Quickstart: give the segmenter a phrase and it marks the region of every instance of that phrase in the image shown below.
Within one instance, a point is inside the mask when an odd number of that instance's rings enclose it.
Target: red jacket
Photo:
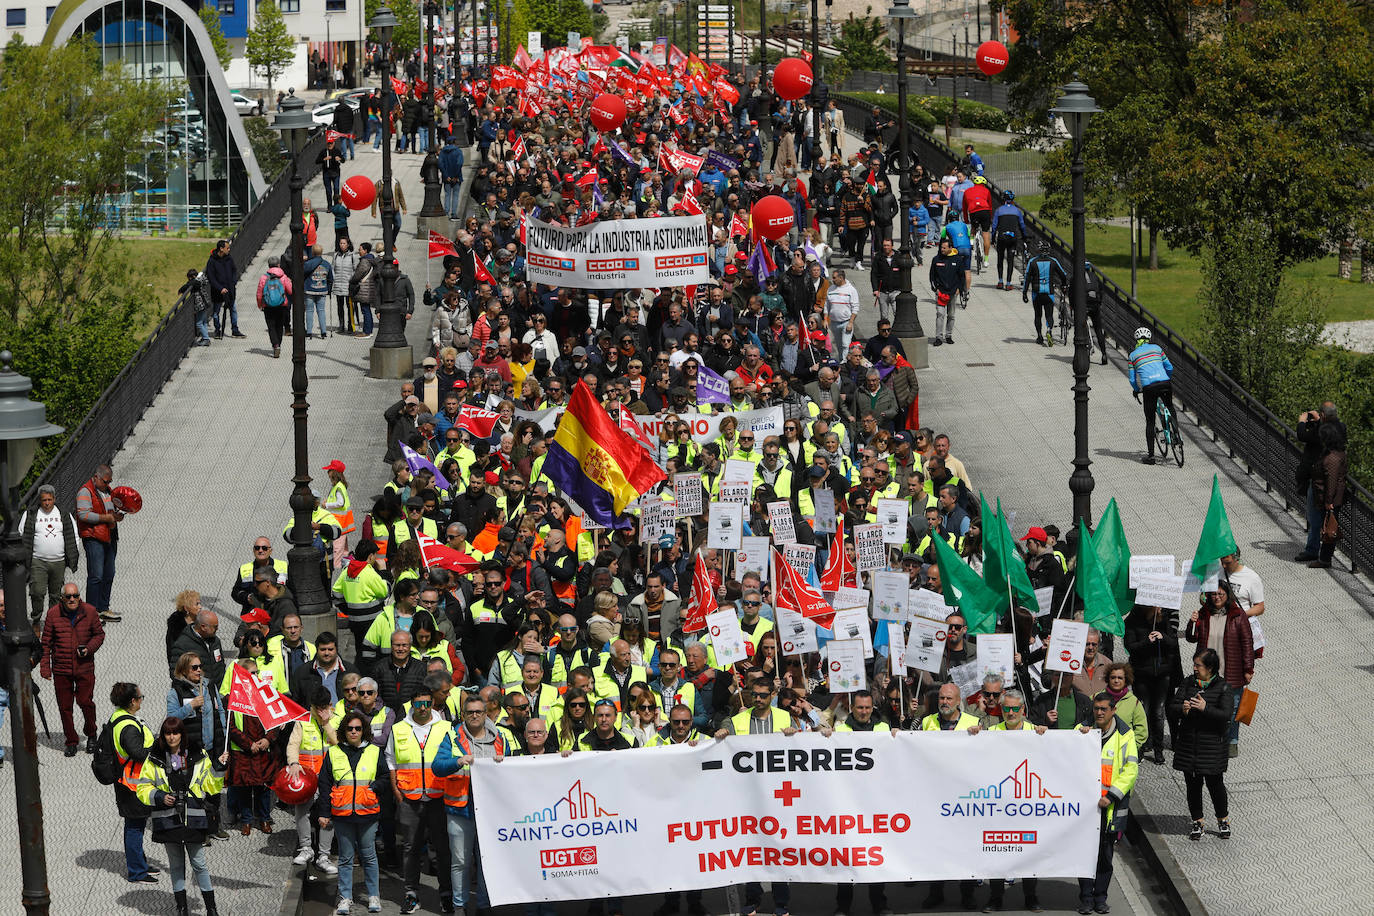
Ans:
[[[1246,675],[1253,675],[1255,655],[1253,643],[1253,633],[1248,617],[1234,601],[1228,609],[1223,642],[1225,679],[1233,688],[1240,689],[1246,685]],[[1186,630],[1186,638],[1200,647],[1207,647],[1211,628],[1209,608],[1202,607],[1196,624],[1190,621]]]
[[[94,665],[93,656],[103,643],[105,634],[101,620],[95,607],[84,601],[79,604],[74,623],[64,614],[61,602],[48,610],[41,639],[42,650],[40,673],[44,678],[49,678],[55,673],[59,675],[72,675],[92,669]],[[84,655],[77,655],[80,648],[86,649]]]

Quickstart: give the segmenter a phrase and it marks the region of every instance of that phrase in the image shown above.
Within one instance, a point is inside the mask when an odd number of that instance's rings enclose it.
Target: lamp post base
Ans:
[[[447,238],[451,238],[456,224],[441,209],[440,215],[426,215],[422,214],[416,217],[416,227],[415,238],[420,239],[428,239],[431,231],[437,232]]]
[[[408,379],[413,377],[414,371],[412,347],[408,344],[402,347],[372,347],[369,351],[369,365],[367,377],[381,379]]]
[[[929,369],[929,345],[927,337],[922,335],[917,337],[902,336],[898,337],[905,351],[908,360],[915,369]]]

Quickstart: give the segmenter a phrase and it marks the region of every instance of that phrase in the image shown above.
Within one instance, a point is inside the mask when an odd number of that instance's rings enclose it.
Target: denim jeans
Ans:
[[[374,150],[380,150],[383,134],[381,123],[379,119],[374,119],[370,118],[367,123],[368,132],[376,131],[372,134]]]
[[[313,333],[313,318],[318,314],[319,334],[327,334],[327,321],[326,302],[327,296],[321,296],[307,295],[305,305],[305,326],[307,337]]]
[[[429,147],[429,128],[422,126],[418,128],[418,138],[416,148],[417,151],[428,151]]]
[[[475,890],[470,888],[469,877],[472,863],[479,853],[476,846],[477,834],[474,818],[455,813],[453,808],[446,813],[450,853],[453,902],[456,908],[463,908],[470,902],[478,909],[484,909],[490,906],[486,883],[480,866],[478,870],[478,884]],[[469,902],[470,891],[473,897]]]
[[[346,152],[349,159],[351,160],[355,158],[355,149],[354,138],[350,135],[342,135],[338,141],[338,147],[341,153]]]
[[[168,857],[169,871],[174,892],[186,890],[186,860],[189,859],[192,871],[201,892],[211,892],[213,888],[207,865],[204,845],[199,843],[165,843],[164,847]]]
[[[93,538],[83,538],[87,564],[86,600],[101,612],[110,610],[110,594],[115,573],[117,546],[117,540],[106,543]]]
[[[355,859],[360,859],[363,867],[365,889],[368,896],[379,896],[379,872],[376,845],[378,823],[375,819],[366,824],[358,823],[352,818],[335,818],[332,822],[339,849],[338,870],[338,891],[340,900],[351,900],[353,889],[353,870]]]
[[[223,332],[223,312],[228,311],[230,320],[230,326],[232,333],[239,333],[238,318],[235,298],[232,296],[212,306],[212,315],[215,333],[219,334]]]
[[[126,877],[131,881],[138,881],[148,875],[148,865],[144,849],[144,838],[147,822],[146,816],[139,818],[125,818],[123,831],[126,862]]]
[[[461,182],[454,183],[444,183],[443,187],[444,199],[444,206],[447,213],[450,217],[457,217],[459,214],[459,210],[461,198]]]
[[[341,181],[341,173],[323,174],[322,179],[324,189],[328,203],[332,206],[339,198]]]
[[[264,786],[231,786],[226,788],[229,826],[240,823],[260,823],[271,820],[273,797],[271,790]]]
[[[199,340],[208,342],[210,339],[210,325],[212,308],[205,308],[196,310],[195,323],[196,329]]]

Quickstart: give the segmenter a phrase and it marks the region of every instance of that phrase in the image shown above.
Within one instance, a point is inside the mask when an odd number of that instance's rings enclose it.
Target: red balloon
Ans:
[[[982,43],[978,48],[976,54],[977,65],[981,72],[989,76],[997,75],[1006,67],[1009,61],[1009,52],[1006,46],[999,41],[989,40]]]
[[[782,197],[777,195],[770,195],[759,200],[751,210],[753,229],[756,235],[775,241],[787,234],[792,229],[794,222],[794,213],[792,205]]]
[[[116,486],[111,491],[111,495],[118,508],[127,513],[132,514],[137,513],[142,507],[141,495],[133,488],[126,485]]]
[[[375,199],[376,194],[374,181],[363,175],[354,175],[345,181],[340,190],[340,197],[345,205],[349,210],[358,211],[369,208]]]
[[[272,789],[281,801],[286,804],[296,805],[305,803],[313,799],[318,785],[317,775],[307,768],[302,767],[299,776],[292,778],[287,768],[280,769],[273,782]]]
[[[783,100],[795,100],[806,96],[811,90],[813,83],[813,74],[811,66],[805,61],[799,58],[783,58],[774,69],[773,79],[774,91]]]
[[[627,115],[627,107],[624,99],[618,96],[610,94],[601,94],[594,100],[590,109],[590,120],[597,129],[604,132],[614,130],[622,125]]]

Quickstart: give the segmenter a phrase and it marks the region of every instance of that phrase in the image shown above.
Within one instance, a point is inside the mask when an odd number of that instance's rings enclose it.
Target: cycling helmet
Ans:
[[[1152,336],[1151,330],[1147,327],[1142,326],[1136,329],[1133,336],[1136,341],[1142,341],[1147,342],[1151,340]]]
[[[978,185],[985,185],[988,183],[986,178],[980,175],[972,179],[973,184]]]
[[[1015,195],[1014,191],[1010,190],[1003,191],[1003,198],[1004,202],[1010,202],[1015,199]]]
[[[1038,242],[1037,249],[1040,254],[1050,254],[1050,243],[1046,240],[1042,240]]]

